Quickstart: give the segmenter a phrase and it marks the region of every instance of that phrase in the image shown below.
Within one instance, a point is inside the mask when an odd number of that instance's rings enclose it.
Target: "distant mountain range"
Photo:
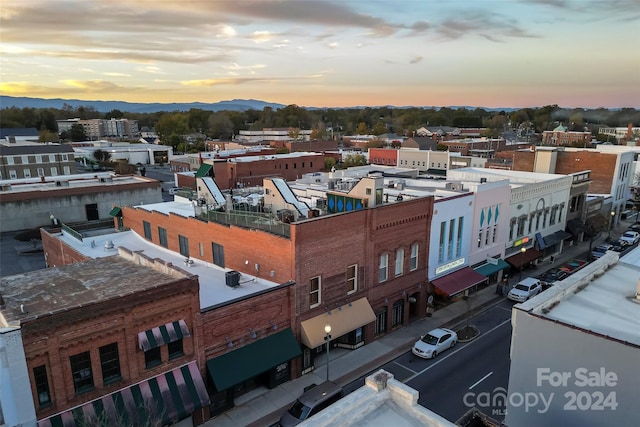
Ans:
[[[236,99],[210,103],[195,102],[191,103],[133,103],[121,101],[95,101],[72,99],[63,99],[59,98],[51,99],[4,96],[0,95],[0,108],[51,108],[62,109],[65,104],[75,108],[82,106],[93,107],[97,112],[105,113],[116,109],[123,112],[142,113],[150,113],[166,111],[187,111],[191,109],[200,109],[208,111],[219,111],[224,110],[231,111],[262,110],[266,107],[270,107],[275,110],[285,107],[287,105],[251,99]],[[448,106],[448,108],[473,110],[479,108],[489,111],[514,111],[520,108],[492,108],[468,106]],[[441,108],[437,106],[398,106],[387,105],[383,106],[369,106],[369,108],[375,108],[387,107],[396,109],[417,108]],[[357,109],[368,108],[367,106],[338,107],[304,107],[300,107],[312,110],[329,108],[338,109],[350,108]]]
[[[94,101],[71,99],[60,99],[62,98],[49,99],[22,97],[0,96],[0,108],[7,108],[13,107],[22,108],[51,108],[62,109],[65,104],[75,108],[82,106],[89,106],[95,108],[96,111],[105,113],[116,109],[124,112],[147,113],[166,111],[187,111],[193,108],[209,111],[217,111],[226,110],[231,111],[262,110],[266,107],[270,107],[275,110],[286,106],[282,104],[272,103],[250,99],[237,99],[217,102],[215,103],[202,103],[198,102],[190,103],[133,103],[121,101]]]

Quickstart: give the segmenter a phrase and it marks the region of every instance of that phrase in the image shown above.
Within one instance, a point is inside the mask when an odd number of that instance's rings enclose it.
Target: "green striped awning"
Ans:
[[[149,330],[138,333],[139,348],[143,351],[146,351],[190,336],[190,331],[184,320],[180,320],[156,327]]]
[[[208,176],[211,176],[210,172],[213,167],[213,165],[205,163],[204,163],[202,164],[201,164],[195,176],[196,178],[200,178]]]
[[[109,213],[110,216],[115,217],[121,217],[122,215],[122,211],[120,207],[114,207]]]
[[[301,355],[301,350],[290,328],[282,331],[207,361],[207,370],[217,390],[222,391],[265,372],[274,367]]]
[[[188,417],[197,410],[210,404],[210,400],[203,379],[194,360],[180,367],[151,378],[44,419],[38,421],[37,427],[125,426],[166,425],[175,423]]]
[[[487,263],[474,269],[478,273],[488,277],[497,272],[511,267],[507,262],[502,259],[497,259],[497,264]]]

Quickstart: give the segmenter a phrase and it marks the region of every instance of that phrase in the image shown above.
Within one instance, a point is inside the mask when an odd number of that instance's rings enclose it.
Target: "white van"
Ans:
[[[508,295],[508,299],[518,302],[523,302],[536,295],[541,292],[542,288],[542,284],[540,280],[535,278],[527,277],[521,281],[513,288],[509,291]]]

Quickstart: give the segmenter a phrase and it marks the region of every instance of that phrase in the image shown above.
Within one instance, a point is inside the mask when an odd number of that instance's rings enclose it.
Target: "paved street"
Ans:
[[[373,370],[384,369],[393,374],[398,379],[420,392],[418,403],[450,420],[456,420],[470,408],[465,405],[465,394],[470,393],[466,400],[471,403],[481,404],[483,398],[489,394],[493,397],[495,388],[507,389],[510,363],[509,354],[511,331],[510,317],[513,303],[504,301],[472,318],[468,322],[480,329],[480,335],[475,339],[467,343],[458,343],[454,349],[448,350],[433,360],[424,360],[413,355],[410,348],[403,354],[392,361]],[[504,405],[487,407],[485,412],[500,420],[504,419]],[[347,394],[364,384],[365,375],[344,387]]]

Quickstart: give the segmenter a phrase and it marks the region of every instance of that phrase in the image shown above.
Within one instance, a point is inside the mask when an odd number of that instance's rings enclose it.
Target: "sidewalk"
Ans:
[[[435,327],[445,327],[454,328],[465,320],[470,306],[464,301],[459,301],[437,310],[432,316],[423,318],[388,334],[377,340],[355,350],[332,349],[330,353],[329,378],[343,386],[366,374],[409,350],[418,337]],[[316,367],[313,372],[292,380],[273,389],[258,389],[236,399],[236,407],[206,422],[204,426],[229,427],[245,426],[258,427],[269,426],[277,422],[282,412],[312,383],[318,384],[326,380],[326,357],[317,357]],[[588,259],[589,241],[587,240],[580,244],[564,247],[563,252],[554,258],[553,262],[543,261],[533,268],[523,271],[522,277],[538,276],[549,269],[572,259]],[[495,284],[470,295],[472,315],[483,311],[504,300],[505,296],[497,295]],[[593,242],[593,247],[605,240],[607,236],[604,232],[601,237]],[[621,223],[617,230],[626,230],[628,223]]]

